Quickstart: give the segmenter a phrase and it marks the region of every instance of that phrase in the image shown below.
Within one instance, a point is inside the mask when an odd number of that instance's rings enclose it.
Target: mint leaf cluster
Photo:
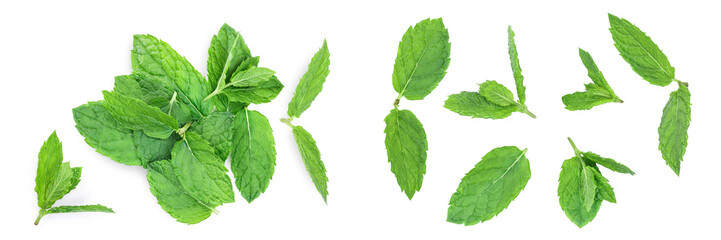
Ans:
[[[112,209],[102,205],[59,206],[53,207],[54,204],[72,190],[79,184],[82,171],[82,167],[70,167],[69,162],[63,162],[62,144],[57,136],[56,132],[53,132],[42,146],[38,155],[38,160],[37,171],[35,180],[36,184],[35,189],[38,199],[38,204],[40,210],[34,224],[38,225],[43,216],[49,214],[79,212],[98,212],[115,213]]]
[[[592,79],[593,83],[585,84],[585,92],[577,92],[563,96],[562,100],[567,110],[588,110],[599,105],[611,102],[624,103],[613,91],[601,72],[596,65],[593,59],[589,53],[579,48],[579,55],[584,65],[588,71],[588,76]]]
[[[409,100],[421,100],[433,91],[445,75],[450,62],[450,45],[448,31],[445,27],[441,18],[422,20],[414,26],[408,28],[399,44],[393,72],[392,82],[394,88],[399,94],[394,103],[394,107],[384,120],[386,124],[385,131],[385,144],[389,161],[393,172],[401,189],[410,200],[418,190],[420,190],[426,169],[426,162],[428,146],[425,131],[421,123],[410,110],[402,110],[398,108],[401,98],[405,97]]]
[[[612,171],[634,175],[633,171],[624,165],[612,159],[602,157],[597,154],[590,152],[583,152],[578,149],[572,140],[568,138],[569,142],[573,148],[575,156],[564,161],[562,165],[562,170],[559,177],[558,193],[560,205],[568,218],[580,228],[593,220],[599,210],[601,205],[604,200],[612,203],[616,203],[615,193],[608,180],[602,175],[598,165],[603,166]]]
[[[522,84],[524,79],[518,57],[515,41],[515,34],[510,25],[508,28],[508,50],[511,62],[511,66],[518,96],[518,101],[514,100],[513,93],[503,85],[493,80],[489,80],[483,83],[479,84],[479,89],[475,92],[466,91],[456,94],[450,95],[445,102],[444,107],[463,116],[470,116],[474,118],[501,119],[508,117],[514,112],[522,112],[536,119],[536,116],[529,111],[525,103],[526,98],[525,91],[526,87]]]
[[[322,46],[312,58],[307,71],[301,78],[295,90],[294,96],[289,103],[287,113],[289,117],[280,120],[292,128],[292,132],[302,159],[305,167],[310,176],[313,183],[323,199],[327,204],[327,197],[328,193],[327,186],[328,179],[326,175],[326,169],[321,157],[320,152],[315,141],[310,133],[301,126],[293,125],[292,120],[298,117],[309,108],[312,103],[321,91],[324,83],[329,73],[330,55],[326,41],[324,41]]]
[[[691,109],[690,94],[687,83],[675,78],[675,69],[670,64],[666,56],[654,42],[641,30],[627,20],[609,14],[610,30],[617,49],[624,60],[630,64],[633,70],[645,80],[654,85],[661,86],[666,86],[675,81],[679,87],[676,91],[671,92],[669,99],[664,108],[660,125],[658,129],[659,139],[659,148],[666,163],[676,174],[680,175],[680,165],[686,150],[688,139],[687,133],[691,120],[690,115]]]
[[[73,109],[76,127],[87,143],[100,153],[122,164],[142,167],[146,169],[151,192],[157,199],[161,207],[179,222],[191,224],[201,222],[215,212],[218,206],[235,201],[232,185],[225,162],[230,155],[230,164],[237,188],[247,201],[251,202],[266,190],[274,171],[276,156],[274,139],[267,118],[260,113],[249,108],[252,104],[267,103],[276,97],[283,87],[270,69],[258,66],[260,58],[252,56],[248,47],[239,33],[226,24],[222,26],[217,35],[212,38],[209,50],[207,79],[168,44],[150,35],[135,35],[131,54],[133,74],[116,77],[114,91],[103,91],[104,100],[91,102]]]

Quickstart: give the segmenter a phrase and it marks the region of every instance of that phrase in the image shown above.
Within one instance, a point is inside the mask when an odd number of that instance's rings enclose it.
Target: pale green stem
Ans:
[[[292,123],[292,119],[293,121],[294,117],[290,117],[288,118],[281,118],[280,121],[284,123],[290,127],[292,128],[295,126]]]
[[[177,130],[178,135],[182,136],[180,137],[184,136],[184,135],[189,128],[192,124],[191,122],[187,122],[183,127]]]

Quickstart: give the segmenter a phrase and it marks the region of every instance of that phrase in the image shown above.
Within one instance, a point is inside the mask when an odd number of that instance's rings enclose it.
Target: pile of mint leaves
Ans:
[[[247,201],[251,202],[266,190],[274,172],[276,157],[275,144],[270,125],[266,117],[259,112],[248,109],[251,104],[267,103],[275,98],[283,88],[283,84],[275,77],[273,70],[258,66],[260,57],[252,56],[246,43],[237,31],[225,24],[213,38],[208,52],[207,79],[168,44],[150,35],[135,35],[131,52],[132,74],[115,77],[115,85],[113,91],[103,91],[104,100],[93,101],[73,109],[76,127],[87,143],[100,153],[122,164],[146,168],[151,192],[164,210],[179,222],[193,224],[203,221],[221,205],[235,201],[231,180],[224,163],[230,155],[230,164],[237,188]]]

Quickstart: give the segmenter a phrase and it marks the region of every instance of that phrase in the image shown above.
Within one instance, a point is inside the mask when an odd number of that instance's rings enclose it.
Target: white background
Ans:
[[[719,222],[718,137],[720,132],[718,106],[720,40],[718,6],[700,2],[674,3],[613,1],[598,3],[535,1],[494,3],[473,3],[445,1],[385,1],[348,2],[262,1],[148,3],[144,1],[122,1],[118,3],[51,1],[4,2],[0,5],[1,131],[0,204],[0,239],[65,237],[79,239],[147,239],[153,237],[196,239],[314,238],[318,239],[421,238],[475,239],[549,237],[564,239],[593,238],[717,238]],[[167,42],[205,75],[209,41],[225,21],[241,32],[254,55],[261,56],[261,66],[273,68],[286,87],[272,103],[251,106],[271,119],[278,154],[276,171],[267,191],[250,205],[236,193],[236,203],[219,206],[220,213],[195,226],[178,223],[160,208],[149,191],[143,168],[120,165],[92,150],[74,128],[71,108],[102,98],[101,90],[113,89],[113,76],[130,73],[130,52],[133,34],[149,33]],[[383,121],[397,95],[390,81],[398,43],[408,27],[427,17],[443,17],[452,42],[451,63],[447,74],[435,91],[421,101],[401,100],[401,108],[412,110],[423,123],[428,136],[429,147],[426,174],[421,191],[410,202],[400,190],[388,164],[384,146]],[[609,31],[607,12],[630,20],[651,36],[668,57],[679,79],[690,83],[693,107],[687,152],[678,178],[665,164],[657,147],[657,129],[665,102],[674,85],[663,88],[648,84],[633,72],[614,47]],[[445,222],[448,201],[461,179],[489,150],[506,144],[527,148],[533,174],[524,191],[497,218],[469,227]],[[559,206],[556,191],[561,162],[574,154],[565,137],[572,137],[581,150],[593,151],[624,163],[639,174],[632,176],[601,170],[615,188],[618,204],[604,203],[596,218],[581,230],[568,220]],[[331,53],[331,71],[323,90],[310,109],[296,123],[308,129],[318,142],[330,178],[328,204],[324,204],[304,169],[289,128],[277,120],[285,116],[294,87],[325,37]],[[57,130],[64,147],[65,159],[84,168],[81,184],[57,204],[104,204],[116,210],[116,214],[90,213],[47,215],[37,227],[32,225],[38,210],[33,189],[38,149],[53,130]],[[537,119],[518,113],[504,120],[470,119],[444,109],[442,104],[449,94],[477,89],[476,84],[492,78],[514,90],[507,48],[506,27],[512,24],[527,88],[527,104]],[[563,109],[562,95],[583,89],[583,84],[590,81],[578,56],[578,46],[588,50],[624,104],[609,103],[588,111],[573,112]]]

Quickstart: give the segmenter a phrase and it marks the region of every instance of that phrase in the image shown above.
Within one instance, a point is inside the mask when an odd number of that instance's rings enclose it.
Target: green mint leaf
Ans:
[[[512,29],[510,25],[508,27],[508,50],[509,54],[516,87],[517,93],[519,97],[519,104],[524,105],[526,100],[525,93],[526,88],[523,84],[524,77],[523,76],[518,57],[518,53],[516,48],[515,39],[514,41],[515,34]]]
[[[610,30],[617,49],[626,62],[630,64],[633,70],[645,80],[654,85],[665,86],[671,83],[675,78],[675,70],[670,64],[666,56],[654,42],[642,31],[637,27],[628,21],[615,16],[611,14],[608,14],[610,25]]]
[[[522,151],[516,147],[508,146],[493,149],[483,157],[478,164],[464,176],[457,190],[452,196],[449,204],[447,222],[470,225],[489,220],[504,210],[519,194],[525,187],[531,176],[529,162],[525,155],[526,150]]]
[[[596,195],[596,190],[595,175],[593,171],[593,168],[589,166],[585,166],[582,170],[581,175],[581,195],[583,207],[588,211],[591,209],[595,201]],[[580,158],[578,161],[582,161]]]
[[[418,100],[422,99],[429,94],[438,84],[443,79],[450,62],[450,45],[448,32],[443,23],[442,18],[422,20],[413,27],[409,27],[400,42],[393,72],[393,84],[394,88],[399,94],[398,100],[402,96],[410,100]]]
[[[99,153],[109,157],[119,163],[130,165],[145,165],[152,161],[170,158],[170,152],[176,140],[174,137],[163,139],[152,138],[146,135],[141,131],[128,129],[124,127],[112,117],[110,113],[105,107],[102,101],[91,102],[73,109],[73,116],[76,123],[76,127],[81,135],[85,137],[85,141]]]
[[[585,208],[586,204],[582,190],[583,188],[583,177],[584,167],[582,162],[577,158],[576,157],[565,160],[562,166],[562,170],[559,177],[559,183],[558,190],[559,202],[561,207],[569,219],[580,228],[584,226],[594,219],[601,205],[602,201],[600,198],[595,198],[590,209]]]
[[[328,193],[327,186],[328,179],[326,175],[326,169],[324,163],[322,162],[320,152],[312,135],[301,126],[293,126],[292,130],[297,146],[306,169],[310,176],[313,183],[325,202],[327,203],[327,197]]]
[[[615,194],[613,190],[613,189],[609,183],[608,179],[607,179],[601,175],[600,171],[596,168],[591,168],[594,173],[595,180],[597,189],[598,189],[598,193],[601,198],[608,201],[612,203],[616,203]]]
[[[192,196],[202,202],[212,206],[222,205],[224,203],[230,203],[234,201],[234,194],[230,179],[226,173],[228,171],[220,158],[215,155],[214,149],[198,134],[191,132],[187,132],[182,140],[177,142],[172,151],[172,156],[171,163],[174,171],[184,189]]]
[[[258,67],[252,67],[246,70],[234,73],[229,82],[227,86],[242,87],[252,87],[260,85],[261,83],[269,81],[276,72],[268,68]]]
[[[288,116],[293,117],[299,117],[304,111],[308,109],[313,101],[321,91],[324,83],[329,73],[329,68],[330,62],[329,58],[330,54],[327,45],[327,41],[324,40],[322,47],[318,51],[312,58],[307,70],[300,80],[297,86],[294,94],[288,106]]]
[[[163,112],[158,107],[153,107],[140,100],[124,96],[114,92],[103,91],[105,102],[105,106],[114,118],[126,128],[136,130],[141,130],[147,135],[155,138],[164,139],[168,138],[178,127],[178,121],[171,116]]]
[[[222,93],[226,95],[230,101],[233,101],[243,103],[249,103],[258,104],[270,102],[272,100],[277,96],[284,87],[282,83],[278,80],[276,76],[272,76],[268,81],[263,82],[256,86],[240,87],[229,87],[223,89]]]
[[[115,213],[111,208],[98,204],[94,204],[96,205],[91,205],[69,206],[64,206],[54,207],[50,209],[49,208],[47,212],[48,214],[55,213],[64,213],[87,212],[96,212]]]
[[[235,177],[236,186],[245,200],[250,203],[266,190],[273,175],[276,161],[276,154],[274,138],[272,134],[272,130],[268,120],[260,112],[245,109],[236,114],[235,119],[232,123],[232,137],[231,168]]]
[[[469,92],[465,91],[458,94],[450,95],[445,102],[444,107],[463,116],[469,116],[475,118],[500,119],[506,118],[519,109],[516,105],[501,106],[493,103],[488,100],[479,93],[477,92]]]
[[[386,135],[385,142],[388,158],[391,165],[391,171],[395,174],[397,181],[403,192],[411,199],[415,193],[420,190],[426,169],[426,162],[428,146],[425,132],[421,123],[411,111],[407,110],[403,110],[393,109],[385,119],[386,127],[384,131]]]
[[[483,83],[484,86],[480,88],[479,93],[489,101],[497,105],[502,106],[508,106],[516,103],[513,98],[513,93],[509,89],[493,80],[490,80]]]
[[[131,59],[133,72],[150,76],[156,77],[169,84],[176,90],[178,99],[190,106],[194,119],[199,119],[209,114],[213,109],[213,104],[203,101],[205,97],[211,93],[211,88],[203,76],[183,57],[170,47],[170,45],[150,35],[134,35],[133,48],[131,52]]]
[[[234,72],[238,69],[242,62],[251,57],[251,54],[249,49],[241,35],[235,29],[224,23],[217,34],[213,36],[210,47],[208,51],[209,56],[207,64],[208,74],[208,80],[211,86],[215,87],[220,82],[226,83],[230,78]]]
[[[678,90],[672,92],[668,101],[664,108],[660,125],[658,129],[659,137],[659,149],[662,153],[662,156],[668,166],[678,175],[680,174],[680,165],[686,150],[688,139],[688,130],[691,119],[690,114],[691,110],[690,93],[687,87],[683,84],[679,84]]]
[[[228,158],[230,151],[233,133],[231,129],[233,124],[233,117],[232,113],[226,112],[213,112],[196,123],[191,126],[190,131],[197,133],[211,145],[215,151],[215,153],[220,159],[224,161]]]
[[[211,213],[215,212],[217,205],[213,205],[199,200],[185,190],[176,175],[170,162],[166,160],[152,162],[148,165],[147,172],[147,177],[150,187],[150,191],[156,198],[160,206],[169,214],[179,222],[190,224],[198,223],[209,217]]]
[[[613,171],[621,173],[627,173],[632,175],[636,175],[635,174],[631,169],[624,165],[615,161],[615,160],[609,158],[605,158],[600,156],[599,155],[592,152],[583,152],[582,155],[583,159],[592,162],[599,164]]]
[[[595,106],[610,102],[617,102],[622,103],[623,101],[618,98],[606,81],[601,72],[596,65],[589,53],[579,48],[579,54],[582,61],[588,72],[588,76],[592,79],[593,83],[585,84],[586,90],[585,92],[577,92],[563,96],[562,100],[568,110],[588,110]]]
[[[41,208],[34,224],[37,225],[43,216],[50,213],[61,213],[64,207],[54,208],[52,206],[55,202],[63,197],[72,190],[76,188],[80,181],[82,171],[82,167],[70,167],[69,162],[63,162],[62,144],[57,136],[56,132],[53,132],[42,146],[38,155],[38,164],[35,181],[36,183],[35,190],[38,197],[38,206]]]
[[[139,99],[151,106],[158,107],[163,112],[174,117],[181,123],[192,121],[194,117],[192,111],[192,107],[189,103],[183,102],[171,84],[163,81],[159,78],[140,74],[133,74],[129,75],[117,76],[115,79],[115,87],[113,91],[128,97]]]

